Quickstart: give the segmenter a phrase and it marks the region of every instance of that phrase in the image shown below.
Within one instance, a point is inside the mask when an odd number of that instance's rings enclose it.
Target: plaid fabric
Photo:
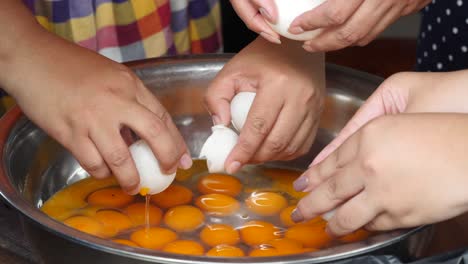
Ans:
[[[50,31],[82,46],[96,51],[105,56],[119,62],[155,57],[182,54],[211,53],[220,51],[222,46],[220,7],[219,0],[23,0],[36,17],[39,23]]]

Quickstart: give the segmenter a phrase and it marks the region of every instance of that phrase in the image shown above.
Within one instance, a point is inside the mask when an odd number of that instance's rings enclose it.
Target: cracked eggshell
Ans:
[[[132,144],[129,148],[130,152],[135,164],[140,177],[140,184],[139,186],[140,194],[144,195],[149,194],[156,194],[161,192],[165,190],[173,181],[175,177],[176,173],[170,174],[164,174],[161,170],[159,163],[148,144],[144,140],[139,140]]]
[[[199,157],[207,159],[207,166],[210,173],[222,172],[226,171],[225,170],[224,164],[228,156],[234,147],[237,143],[238,139],[238,135],[231,129],[223,125],[217,125],[212,127],[212,134],[208,138],[202,147]]]
[[[299,34],[291,34],[288,30],[293,20],[302,14],[313,9],[322,4],[326,0],[274,0],[277,9],[278,17],[276,24],[272,24],[267,22],[273,30],[284,37],[295,40],[303,41],[310,40],[317,36],[321,31],[320,29],[309,31]]]
[[[230,105],[231,111],[231,117],[232,123],[235,129],[240,132],[245,123],[249,111],[252,105],[256,95],[256,93],[252,92],[240,92],[233,98]]]

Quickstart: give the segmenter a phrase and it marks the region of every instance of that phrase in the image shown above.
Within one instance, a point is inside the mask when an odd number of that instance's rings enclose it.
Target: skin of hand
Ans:
[[[213,118],[213,123],[227,125],[231,122],[230,107],[230,102],[237,93],[244,91],[256,92],[256,96],[239,137],[239,141],[226,160],[225,167],[228,173],[234,173],[247,163],[258,163],[274,160],[287,160],[295,158],[308,152],[313,142],[317,130],[325,92],[324,54],[320,53],[308,53],[302,50],[301,46],[298,42],[286,41],[283,46],[273,45],[262,38],[258,38],[233,58],[216,77],[208,89],[205,99],[207,107]]]
[[[311,192],[298,203],[297,210],[291,215],[297,222],[337,209],[327,226],[330,233],[338,236],[346,234],[364,226],[371,230],[386,230],[437,222],[463,213],[466,209],[468,198],[460,188],[468,178],[463,174],[467,170],[463,150],[468,142],[464,136],[468,131],[468,115],[459,113],[468,113],[468,107],[464,99],[468,94],[464,84],[468,79],[468,70],[448,73],[399,73],[386,80],[357,112],[340,133],[316,158],[309,169],[293,184],[297,191]]]
[[[178,167],[189,168],[192,162],[185,144],[175,125],[165,109],[130,69],[95,53],[59,38],[40,27],[20,3],[14,0],[7,0],[0,5],[0,24],[9,25],[6,33],[11,37],[0,40],[0,84],[17,102],[26,115],[71,152],[85,169],[96,178],[104,178],[113,173],[123,188],[128,192],[133,194],[138,192],[139,177],[127,145],[121,135],[122,130],[131,129],[149,144],[159,161],[164,172],[174,172]]]
[[[303,47],[306,51],[313,52],[321,51],[323,52],[341,49],[350,46],[365,46],[373,40],[389,26],[399,18],[416,12],[431,2],[428,0],[328,0],[313,10],[304,10],[304,13],[295,19],[291,24],[289,32],[293,34],[297,34],[321,28],[323,31],[320,35],[311,40],[305,41]],[[265,21],[266,20],[274,24],[278,16],[278,12],[272,0],[230,0],[237,13],[248,27],[252,30],[260,34],[266,39],[274,43],[280,43],[279,35],[272,30]]]

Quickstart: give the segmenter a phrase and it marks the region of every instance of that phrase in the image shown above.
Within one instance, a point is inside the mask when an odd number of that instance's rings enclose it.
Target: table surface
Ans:
[[[397,72],[412,70],[416,59],[415,53],[416,47],[416,40],[385,39],[375,41],[366,47],[355,47],[336,52],[331,52],[327,54],[327,62],[333,63],[368,72],[383,77],[387,77]],[[468,247],[468,214],[450,220],[435,225],[435,231],[434,238],[427,251],[427,256],[436,255],[445,252],[463,247]],[[28,261],[5,250],[0,247],[0,263],[23,264],[29,263]],[[366,60],[362,58],[373,58]]]

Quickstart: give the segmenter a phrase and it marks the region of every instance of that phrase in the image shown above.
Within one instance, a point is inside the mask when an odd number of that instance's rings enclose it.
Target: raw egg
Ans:
[[[241,207],[238,201],[230,196],[214,193],[216,194],[209,194],[200,196],[196,199],[195,203],[197,207],[210,214],[218,216],[226,216],[231,215],[237,211]]]
[[[103,232],[106,237],[112,237],[123,231],[132,227],[132,223],[129,217],[117,211],[113,210],[101,210],[96,213],[95,218],[102,223],[103,227]]]
[[[197,186],[199,191],[204,194],[210,194],[215,193],[228,195],[234,197],[238,195],[241,191],[242,187],[240,180],[235,177],[229,175],[221,174],[212,174],[201,177]]]
[[[245,202],[248,209],[258,215],[263,216],[270,216],[278,214],[279,212],[287,206],[287,202],[285,198],[281,195],[277,193],[271,192],[253,192],[250,196]]]
[[[170,228],[179,232],[190,232],[195,230],[201,226],[204,222],[204,215],[201,210],[193,206],[186,205],[182,205],[169,209],[164,216],[164,223]]]
[[[328,245],[332,241],[332,237],[325,232],[326,223],[325,224],[320,223],[314,224],[309,224],[303,223],[295,225],[289,228],[285,233],[285,237],[294,240],[301,242],[303,246],[311,248],[322,248]]]
[[[151,196],[151,201],[160,207],[165,209],[173,207],[190,203],[192,199],[193,195],[191,190],[183,186],[176,184],[171,184],[167,189],[160,193]]]
[[[139,187],[141,195],[151,194],[155,194],[159,193],[163,191],[173,182],[176,173],[166,174],[162,172],[158,161],[148,144],[143,140],[139,140],[132,144],[129,148],[132,157],[140,177],[140,182]]]
[[[219,245],[223,244],[228,245],[236,245],[240,241],[240,237],[238,231],[231,226],[226,224],[212,224],[206,226],[200,233],[200,237],[203,242],[208,245],[213,247]]]
[[[140,226],[146,224],[145,214],[148,213],[149,219],[149,224],[153,226],[160,224],[162,217],[162,210],[156,206],[150,205],[146,208],[145,203],[141,202],[139,203],[134,203],[124,208],[125,213],[126,213],[132,222],[134,226]]]
[[[199,158],[207,160],[207,166],[210,173],[223,172],[225,171],[224,164],[228,156],[234,147],[237,143],[238,139],[238,135],[234,131],[227,127],[223,125],[216,125],[211,128],[212,130],[212,134],[208,138],[202,147],[200,153]]]
[[[278,255],[296,254],[301,253],[304,251],[302,244],[298,241],[286,238],[279,238],[270,241],[266,243],[267,246],[272,247],[276,250]]]
[[[207,252],[206,254],[207,256],[218,257],[241,257],[245,255],[242,249],[239,248],[234,246],[228,245],[219,245],[215,247],[214,247]]]
[[[126,193],[119,187],[112,187],[98,190],[94,192],[89,195],[87,200],[90,205],[92,205],[113,208],[120,208],[125,206],[129,204],[136,198]]]
[[[187,255],[203,255],[204,251],[204,250],[203,246],[198,243],[198,242],[190,240],[178,240],[173,242],[172,242],[163,247],[162,251],[173,253]]]
[[[248,245],[252,246],[259,245],[266,243],[274,239],[281,237],[280,233],[280,229],[276,227],[271,223],[263,221],[249,221],[240,228],[240,232],[242,240]]]
[[[277,256],[279,255],[278,251],[274,248],[268,247],[262,247],[258,248],[254,248],[254,249],[250,251],[249,256],[252,257],[266,257]]]
[[[104,236],[103,235],[103,230],[104,228],[101,222],[96,219],[86,216],[74,216],[65,220],[64,223],[65,224],[82,232],[92,235],[100,237]]]
[[[178,237],[176,233],[168,229],[164,228],[156,227],[150,228],[143,228],[132,233],[130,237],[132,241],[138,244],[139,246],[150,249],[160,249],[170,242],[175,241]]]
[[[113,242],[124,245],[129,246],[135,247],[139,247],[135,242],[125,239],[115,239],[111,241],[113,241]]]
[[[289,33],[289,29],[291,24],[295,18],[306,12],[311,10],[322,4],[326,0],[273,0],[274,4],[275,3],[278,15],[277,23],[275,24],[268,23],[274,31],[283,36],[290,39],[303,41],[310,40],[317,36],[321,31],[320,29],[309,31],[304,32],[300,34],[293,34]]]

